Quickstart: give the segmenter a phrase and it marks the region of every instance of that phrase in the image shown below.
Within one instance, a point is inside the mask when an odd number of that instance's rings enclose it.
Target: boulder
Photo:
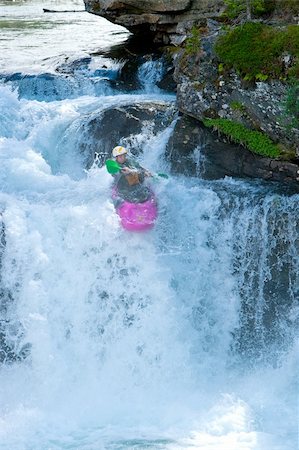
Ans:
[[[112,107],[98,113],[93,113],[89,119],[84,123],[82,131],[86,137],[82,142],[80,151],[85,157],[87,168],[91,167],[95,157],[96,152],[99,156],[99,166],[103,165],[106,159],[111,156],[111,152],[113,147],[120,144],[129,146],[133,155],[138,155],[141,150],[147,135],[153,136],[165,129],[172,121],[177,110],[172,103],[157,101],[137,103],[133,105],[127,105]],[[144,139],[136,139],[134,136],[144,134]]]

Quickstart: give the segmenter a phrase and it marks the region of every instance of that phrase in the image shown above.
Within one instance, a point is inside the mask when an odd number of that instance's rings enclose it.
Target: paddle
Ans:
[[[118,163],[117,161],[109,159],[107,159],[105,165],[106,163],[106,166],[108,173],[113,174],[115,174],[119,172],[122,168]],[[163,173],[156,173],[155,175],[160,177],[167,178],[168,178],[168,175]]]
[[[121,170],[121,166],[115,160],[107,159],[105,165],[106,163],[106,166],[108,173],[113,174],[115,174]]]

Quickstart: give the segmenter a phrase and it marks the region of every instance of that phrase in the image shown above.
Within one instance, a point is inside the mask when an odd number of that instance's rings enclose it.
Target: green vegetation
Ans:
[[[290,77],[299,77],[299,27],[296,25],[290,25],[283,29],[279,29],[260,23],[247,22],[244,25],[233,28],[228,32],[220,37],[216,43],[215,50],[218,56],[223,63],[230,68],[234,68],[245,80],[256,80],[265,81],[270,78],[275,79],[287,79]],[[292,62],[290,66],[286,67],[283,61],[283,55],[290,55]]]
[[[223,63],[220,63],[218,66],[218,71],[219,73],[223,73],[224,69],[224,67]]]
[[[260,155],[269,157],[274,158],[281,156],[281,151],[278,145],[274,144],[272,140],[268,136],[263,133],[258,131],[254,131],[250,130],[241,124],[232,121],[227,119],[205,119],[203,122],[205,126],[214,128],[215,129],[229,137],[232,141],[240,144],[247,148],[253,152]]]
[[[241,103],[237,101],[232,101],[230,104],[231,109],[235,111],[239,111],[243,113],[246,111],[246,107]]]
[[[201,39],[200,40],[201,34],[200,30],[197,26],[193,26],[191,30],[191,35],[186,39],[185,46],[185,51],[187,55],[194,55],[198,53],[200,51]]]
[[[230,19],[236,19],[239,15],[247,12],[247,5],[250,9],[250,13],[255,17],[259,17],[265,14],[268,14],[274,11],[275,7],[275,0],[223,0],[226,6],[226,10],[225,12],[226,16]]]

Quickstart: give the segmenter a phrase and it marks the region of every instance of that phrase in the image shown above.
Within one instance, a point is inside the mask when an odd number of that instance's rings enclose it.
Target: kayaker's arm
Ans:
[[[135,160],[131,160],[133,159],[129,160],[129,165],[130,163],[133,168],[133,170],[136,169],[140,172],[139,173],[143,175],[143,177],[151,177],[153,176],[150,171],[149,171],[143,167]]]

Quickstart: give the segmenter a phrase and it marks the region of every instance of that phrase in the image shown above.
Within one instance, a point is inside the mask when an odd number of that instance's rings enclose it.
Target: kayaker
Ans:
[[[150,191],[148,187],[143,184],[146,177],[150,177],[152,176],[150,172],[142,167],[136,160],[128,156],[128,151],[122,146],[116,146],[112,151],[112,156],[122,168],[118,173],[113,175],[115,179],[115,184],[119,197],[130,202],[137,203],[146,201],[150,195]]]

